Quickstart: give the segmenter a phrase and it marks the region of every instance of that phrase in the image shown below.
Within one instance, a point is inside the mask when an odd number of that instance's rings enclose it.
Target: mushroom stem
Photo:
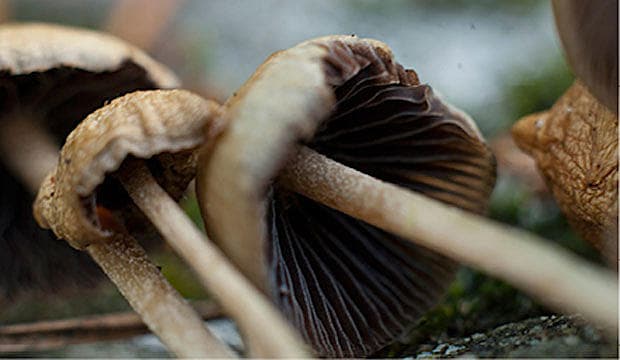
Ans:
[[[166,346],[178,356],[187,357],[234,357],[233,353],[207,330],[200,317],[162,275],[146,256],[145,252],[133,237],[126,235],[119,235],[109,242],[90,245],[87,249],[93,258],[119,289],[133,308],[144,320],[149,329],[159,337]],[[24,116],[20,118],[14,117],[0,119],[0,156],[2,160],[18,178],[23,181],[31,193],[36,194],[46,174],[54,168],[58,162],[58,149],[51,137],[32,122],[31,117]]]
[[[618,323],[618,291],[617,278],[610,272],[589,264],[560,247],[527,232],[496,223],[484,218],[444,204],[400,187],[386,183],[352,169],[304,147],[282,172],[279,179],[288,188],[314,200],[468,265],[479,269],[508,282],[526,292],[545,304],[559,311],[581,313],[587,319],[603,327],[611,335],[616,336]]]
[[[233,266],[213,243],[195,226],[178,205],[159,185],[143,162],[136,160],[119,171],[119,179],[135,203],[153,223],[168,242],[194,269],[205,286],[216,296],[225,312],[234,318],[245,337],[252,356],[297,358],[310,356],[305,351],[306,347],[294,328],[290,325],[258,290]]]
[[[23,181],[28,189],[36,193],[43,180],[48,173],[53,170],[57,163],[58,159],[58,148],[55,144],[54,139],[33,121],[33,115],[21,114],[0,119],[0,157],[3,162],[15,176]]]
[[[116,285],[135,311],[139,313],[151,331],[153,331],[172,352],[181,357],[230,357],[234,356],[230,350],[208,333],[201,319],[189,305],[166,280],[158,269],[149,260],[144,250],[133,237],[126,234],[117,234],[112,237],[109,242],[101,243],[94,243],[87,247],[87,251]]]

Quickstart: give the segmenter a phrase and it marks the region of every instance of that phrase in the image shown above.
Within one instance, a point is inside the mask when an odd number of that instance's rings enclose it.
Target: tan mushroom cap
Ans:
[[[218,113],[218,105],[189,92],[181,90],[156,90],[131,93],[115,100],[91,114],[69,135],[60,155],[59,164],[55,171],[49,174],[39,192],[34,207],[35,217],[41,226],[52,229],[57,236],[66,240],[74,247],[81,249],[96,241],[104,241],[114,232],[114,224],[106,224],[106,219],[96,207],[101,203],[108,212],[119,214],[114,221],[130,218],[135,210],[126,195],[112,184],[105,188],[106,178],[120,167],[124,160],[129,156],[141,159],[149,159],[147,163],[152,169],[157,180],[174,198],[178,199],[194,176],[195,158],[193,150],[202,144],[205,136],[203,129],[207,128],[212,130],[218,127],[213,119]],[[116,196],[116,199],[106,199],[105,196]]]
[[[10,23],[0,25],[0,71],[6,71],[13,75],[20,75],[35,72],[41,72],[58,67],[68,67],[82,69],[93,72],[113,71],[121,67],[124,62],[131,61],[148,71],[148,75],[153,83],[165,88],[178,86],[178,81],[174,74],[160,64],[154,61],[139,49],[115,37],[94,31],[44,23]]]
[[[550,110],[526,116],[514,125],[512,130],[514,139],[520,147],[534,157],[541,172],[559,205],[573,227],[582,237],[596,247],[615,266],[617,258],[618,224],[618,117],[593,97],[581,82],[576,81]]]
[[[455,264],[449,260],[420,247],[407,244],[391,235],[287,191],[277,184],[278,174],[303,143],[335,160],[384,180],[407,186],[441,200],[477,212],[483,212],[494,182],[494,165],[492,157],[473,121],[459,111],[442,102],[427,85],[421,85],[414,71],[406,70],[394,60],[391,50],[379,41],[348,36],[329,36],[308,41],[272,55],[225,105],[223,113],[226,130],[201,156],[197,180],[197,189],[207,231],[249,278],[275,301],[322,356],[357,356],[368,355],[396,337],[439,297],[452,277]],[[372,151],[344,149],[358,140],[338,138],[339,124],[356,122],[346,116],[358,111],[357,105],[368,108],[376,113],[400,111],[409,116],[398,113],[383,122],[403,123],[428,116],[427,128],[419,122],[399,133],[386,134],[382,124],[377,123],[377,132],[359,141],[385,140],[388,153],[398,158],[397,148],[404,144],[395,138],[410,131],[421,133],[433,132],[443,137],[446,148],[455,148],[442,159],[437,158],[435,169],[417,172],[393,165],[372,164]],[[339,301],[365,301],[366,289],[348,297],[329,285],[354,288],[364,281],[364,270],[351,263],[338,270],[337,258],[346,259],[344,253],[354,252],[353,243],[364,252],[362,260],[370,263],[392,257],[392,264],[376,265],[402,283],[387,291],[403,292],[400,300],[380,315],[380,308],[393,300],[381,298],[382,305],[364,303],[342,308]],[[366,237],[372,238],[376,259],[363,248]],[[297,254],[297,265],[278,262],[293,253]],[[344,230],[353,229],[349,232],[313,237],[315,233]],[[427,160],[432,156],[421,139],[418,143]],[[356,284],[331,278],[334,271]],[[289,236],[299,241],[295,244],[287,243]],[[343,240],[341,245],[329,239],[337,237]],[[402,264],[401,272],[389,267]],[[307,279],[294,277],[305,272]],[[390,314],[396,308],[404,313]]]

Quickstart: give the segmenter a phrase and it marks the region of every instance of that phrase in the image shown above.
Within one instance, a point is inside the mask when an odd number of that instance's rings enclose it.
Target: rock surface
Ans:
[[[553,315],[537,317],[519,322],[506,324],[484,333],[477,333],[464,338],[457,338],[419,346],[412,357],[418,359],[430,358],[479,357],[518,357],[522,358],[533,357],[603,357],[618,358],[618,352],[612,341],[606,340],[599,330],[590,325],[584,323],[582,319],[577,316],[560,316]]]

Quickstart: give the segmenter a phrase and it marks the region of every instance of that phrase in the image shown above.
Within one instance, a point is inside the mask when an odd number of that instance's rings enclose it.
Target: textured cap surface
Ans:
[[[540,170],[560,207],[576,231],[586,240],[595,246],[615,266],[617,258],[618,225],[618,118],[591,95],[583,84],[576,81],[549,111],[528,115],[513,126],[513,136],[520,147],[534,157]]]
[[[128,156],[149,160],[147,164],[160,184],[175,198],[179,198],[194,176],[195,160],[192,150],[202,144],[205,135],[202,130],[206,127],[215,128],[212,118],[217,115],[218,105],[186,91],[180,90],[156,90],[131,93],[115,100],[90,115],[69,135],[61,153],[58,168],[48,175],[38,194],[35,204],[35,217],[41,226],[52,229],[57,236],[66,240],[75,248],[83,248],[93,241],[104,241],[114,230],[114,222],[131,218],[134,210],[129,199],[120,186],[111,179],[106,181],[109,174],[117,170]],[[114,219],[108,217],[115,214],[121,214]]]

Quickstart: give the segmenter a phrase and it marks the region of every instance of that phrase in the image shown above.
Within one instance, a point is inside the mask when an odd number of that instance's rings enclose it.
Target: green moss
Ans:
[[[171,250],[167,251],[163,251],[152,255],[153,262],[159,266],[162,273],[170,283],[183,297],[191,299],[203,299],[207,297],[206,293],[193,271],[185,264],[183,260],[179,257]]]

